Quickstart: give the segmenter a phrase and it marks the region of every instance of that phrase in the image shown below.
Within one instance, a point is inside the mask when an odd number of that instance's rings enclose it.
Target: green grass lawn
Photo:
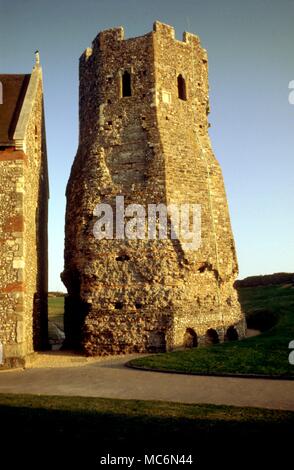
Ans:
[[[294,366],[289,364],[288,358],[289,354],[288,344],[294,337],[294,288],[290,286],[261,286],[263,287],[239,288],[239,294],[242,307],[251,326],[262,327],[265,323],[264,318],[270,319],[268,323],[272,325],[275,321],[275,326],[258,336],[238,341],[228,342],[211,346],[207,348],[196,348],[148,356],[131,361],[131,365],[156,370],[169,370],[186,373],[207,374],[258,374],[294,378]]]
[[[63,320],[64,312],[64,297],[49,297],[48,300],[48,319],[54,323],[62,330],[64,329],[64,324]]]
[[[132,455],[141,456],[145,454],[192,454],[195,464],[187,468],[199,468],[200,464],[210,468],[212,463],[217,463],[221,455],[226,467],[230,469],[230,458],[235,469],[235,457],[242,456],[242,463],[246,462],[259,461],[255,451],[260,453],[261,462],[265,463],[269,455],[271,464],[275,454],[280,464],[291,456],[292,448],[288,443],[292,434],[294,422],[294,412],[209,405],[191,405],[151,401],[119,400],[96,398],[19,395],[0,395],[0,409],[2,434],[1,445],[1,454],[3,461],[10,445],[17,446],[18,452],[9,453],[14,463],[18,457],[23,462],[40,462],[40,451],[44,462],[54,464],[54,468],[61,468],[59,464],[65,460],[68,469],[70,464],[77,464],[81,459],[82,467],[99,468],[99,458],[109,452],[113,455]],[[19,452],[22,445],[26,451]]]

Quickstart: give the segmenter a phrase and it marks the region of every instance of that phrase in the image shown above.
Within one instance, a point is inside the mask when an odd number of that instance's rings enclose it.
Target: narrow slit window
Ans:
[[[185,80],[181,74],[177,76],[178,94],[178,98],[182,100],[187,100],[186,89],[186,84]]]
[[[35,154],[38,150],[38,130],[37,126],[35,126],[34,139],[34,148]]]
[[[124,97],[131,96],[131,76],[129,72],[127,71],[125,71],[122,76],[122,97]]]
[[[116,261],[129,261],[130,259],[131,258],[127,255],[125,254],[121,254],[123,255],[120,255],[116,257]]]

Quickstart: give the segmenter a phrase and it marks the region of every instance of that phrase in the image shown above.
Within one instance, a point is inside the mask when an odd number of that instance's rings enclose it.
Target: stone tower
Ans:
[[[244,320],[233,284],[237,274],[237,261],[221,169],[213,154],[208,134],[208,114],[209,110],[207,56],[197,36],[184,32],[183,41],[176,40],[173,27],[155,21],[153,32],[140,37],[125,39],[122,27],[101,32],[80,58],[80,127],[79,146],[67,188],[67,201],[65,251],[65,267],[62,278],[68,290],[65,313],[65,333],[68,346],[81,347],[89,355],[168,350],[182,346],[196,346],[244,336]],[[92,232],[97,218],[93,213],[96,205],[102,203],[111,205],[116,221],[115,198],[123,195],[125,206],[129,204],[198,204],[201,208],[201,244],[198,250],[187,250],[182,239],[132,239],[121,236],[117,239],[96,239]]]
[[[0,75],[0,244],[0,367],[24,366],[30,354],[47,346],[47,227],[48,181],[43,99],[42,72],[39,62],[39,54],[36,52],[36,63],[31,74]]]

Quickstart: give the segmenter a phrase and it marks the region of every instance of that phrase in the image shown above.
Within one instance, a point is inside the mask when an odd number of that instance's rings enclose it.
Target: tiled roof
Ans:
[[[16,75],[8,74],[0,74],[0,81],[2,84],[3,98],[3,102],[0,106],[0,146],[13,144],[13,136],[25,95],[30,77],[29,74]]]

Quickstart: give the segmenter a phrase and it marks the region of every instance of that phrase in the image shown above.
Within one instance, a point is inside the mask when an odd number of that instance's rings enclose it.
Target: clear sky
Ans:
[[[203,46],[208,50],[211,112],[210,117],[211,126],[210,133],[214,150],[223,170],[239,262],[240,278],[250,275],[294,270],[294,226],[293,222],[294,198],[294,105],[290,105],[288,84],[294,77],[294,0],[126,0],[0,0],[0,73],[29,73],[34,63],[34,51],[39,48],[44,77],[46,122],[50,185],[49,253],[51,290],[65,290],[58,276],[63,268],[64,216],[65,208],[65,187],[77,147],[78,129],[78,58],[100,30],[121,25],[125,28],[126,37],[139,36],[152,30],[152,24],[156,19],[174,26],[179,40],[184,29],[199,34]]]

